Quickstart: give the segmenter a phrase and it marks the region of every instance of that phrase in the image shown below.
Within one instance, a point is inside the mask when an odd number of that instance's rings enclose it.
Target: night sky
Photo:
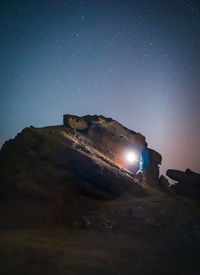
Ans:
[[[61,1],[57,0],[45,1],[11,1],[1,1],[0,8],[0,146],[8,139],[13,137],[25,127],[32,125],[37,127],[62,124],[62,114],[67,113],[80,115],[95,114],[111,117],[131,129],[145,135],[149,146],[161,153],[163,157],[162,172],[169,168],[178,169],[190,168],[200,173],[200,1],[174,0],[121,0]]]

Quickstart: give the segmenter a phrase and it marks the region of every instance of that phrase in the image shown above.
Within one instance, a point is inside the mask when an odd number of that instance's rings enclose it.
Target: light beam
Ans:
[[[134,151],[131,151],[127,152],[125,157],[126,157],[127,162],[130,164],[134,164],[138,162],[138,156]]]

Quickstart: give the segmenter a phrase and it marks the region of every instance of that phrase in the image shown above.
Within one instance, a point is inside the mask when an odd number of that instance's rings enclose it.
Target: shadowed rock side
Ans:
[[[159,153],[152,149],[148,148],[146,148],[143,152],[142,158],[143,164],[144,162],[142,169],[143,176],[146,183],[155,187],[158,183],[159,175],[159,165],[160,165],[162,161],[162,157]]]
[[[181,195],[192,198],[192,199],[199,200],[200,202],[200,174],[194,172],[189,169],[186,169],[184,173],[183,171],[168,169],[166,175],[167,173],[167,176],[176,181],[178,182],[170,186],[170,189],[176,193],[176,194]]]
[[[58,193],[61,197],[63,192],[84,193],[91,197],[109,199],[119,195],[128,190],[136,195],[143,196],[145,193],[142,188],[136,181],[132,175],[108,159],[89,143],[87,139],[75,131],[64,126],[56,126],[54,127],[46,127],[37,129],[32,127],[24,129],[21,134],[18,134],[16,138],[5,143],[1,151],[0,158],[0,163],[1,195],[5,197],[24,196],[28,196],[49,199],[56,199]]]
[[[158,182],[158,186],[160,187],[161,191],[163,191],[163,192],[171,194],[170,185],[168,180],[165,176],[161,175]]]

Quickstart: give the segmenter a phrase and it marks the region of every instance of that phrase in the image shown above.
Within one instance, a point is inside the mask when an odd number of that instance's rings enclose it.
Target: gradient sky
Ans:
[[[200,1],[174,0],[121,0],[61,1],[57,0],[47,1],[11,1],[1,1],[0,8],[0,146],[8,139],[13,137],[25,127],[32,125],[36,127],[61,124],[63,114],[68,113],[80,115],[91,114],[100,114],[113,118],[133,130],[141,133],[145,136],[150,147],[160,152],[163,156],[162,173],[168,168],[181,169],[190,168],[200,173]]]

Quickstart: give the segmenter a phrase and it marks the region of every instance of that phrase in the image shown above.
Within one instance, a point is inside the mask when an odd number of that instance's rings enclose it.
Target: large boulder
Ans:
[[[200,184],[200,174],[196,173],[189,169],[187,169],[184,171],[175,170],[171,169],[168,169],[167,172],[167,176],[176,181],[181,182],[185,184]]]
[[[189,169],[187,169],[184,171],[186,172],[177,170],[169,169],[166,174],[167,174],[168,177],[178,182],[175,184],[170,186],[171,189],[178,194],[181,195],[192,198],[193,199],[200,200],[200,174],[194,172]]]
[[[113,119],[95,115],[94,116],[86,115],[88,116],[79,117],[67,114],[63,116],[63,123],[68,127],[75,129],[90,140],[91,144],[97,148],[101,152],[112,160],[119,165],[123,167],[131,170],[132,167],[133,172],[137,172],[139,168],[139,163],[133,167],[129,166],[125,159],[125,154],[128,150],[132,150],[136,151],[139,157],[144,149],[147,147],[147,144],[144,136],[141,134],[128,129]]]
[[[129,165],[126,160],[125,153],[129,150],[135,150],[140,158],[143,151],[147,152],[146,172],[147,180],[157,180],[159,172],[158,165],[161,161],[161,156],[153,150],[147,148],[147,144],[144,136],[140,134],[128,129],[113,119],[100,116],[89,116],[80,117],[69,115],[64,115],[64,125],[39,128],[30,127],[25,129],[12,140],[10,140],[4,144],[0,152],[0,197],[31,197],[52,200],[57,200],[60,196],[65,197],[65,189],[67,189],[66,193],[76,193],[86,194],[92,197],[97,197],[105,199],[109,199],[120,195],[124,192],[134,190],[134,194],[145,194],[138,182],[138,180],[135,175],[139,168],[139,162],[133,165]]]
[[[141,168],[140,161],[144,158],[145,167],[143,173],[145,174],[145,178],[147,182],[154,182],[158,180],[159,176],[159,166],[161,163],[162,159],[161,155],[157,152],[147,147],[147,143],[145,137],[140,133],[131,130],[125,127],[118,122],[113,119],[95,115],[93,116],[88,115],[81,117],[67,114],[63,116],[63,121],[64,125],[71,128],[76,130],[90,140],[91,144],[110,159],[123,168],[127,169],[133,173],[136,173]],[[129,151],[135,151],[138,157],[138,162],[133,165],[129,164],[126,159],[126,153]]]
[[[160,165],[162,161],[162,157],[159,153],[152,149],[148,148],[146,148],[142,153],[142,168],[145,182],[150,183],[148,184],[154,185],[158,183],[159,175],[159,165]]]
[[[0,152],[0,197],[28,197],[41,198],[49,200],[54,200],[61,196],[64,196],[63,190],[67,188],[68,192],[84,194],[94,198],[111,199],[129,190],[135,189],[134,193],[141,194],[145,193],[129,172],[123,169],[116,160],[121,148],[128,146],[128,141],[133,142],[130,144],[139,150],[145,146],[145,138],[138,134],[127,129],[111,119],[95,116],[88,116],[81,118],[69,115],[64,117],[65,126],[58,126],[38,128],[30,127],[25,129],[12,140],[5,143]],[[122,140],[122,135],[127,138],[127,141]]]

